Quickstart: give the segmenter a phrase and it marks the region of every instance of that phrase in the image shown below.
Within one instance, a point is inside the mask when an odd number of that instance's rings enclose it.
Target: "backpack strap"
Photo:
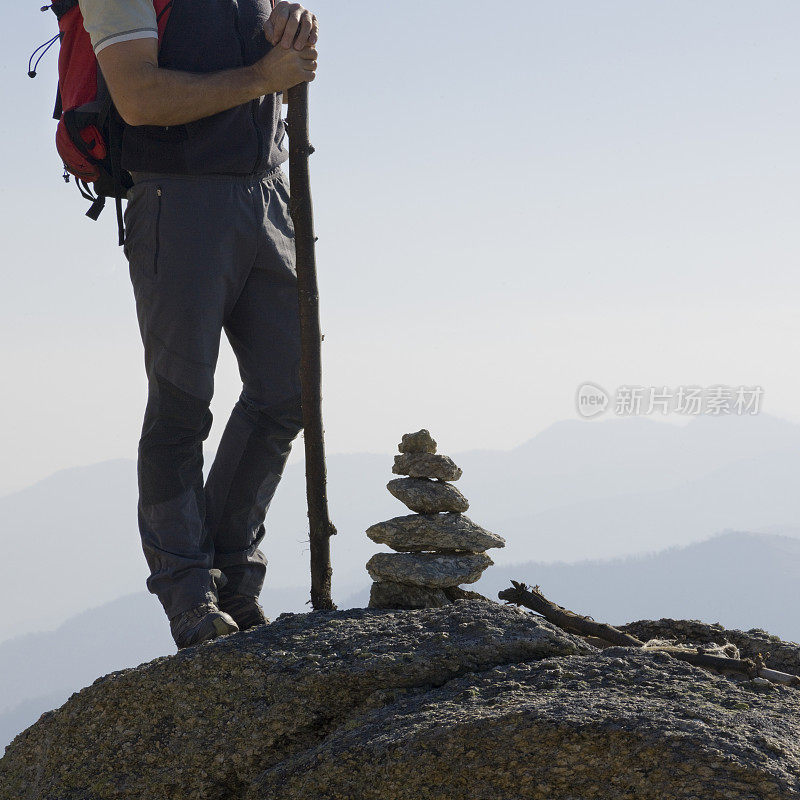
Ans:
[[[122,199],[121,190],[123,186],[123,172],[121,167],[122,147],[122,137],[123,125],[114,110],[112,112],[113,116],[109,124],[109,152],[112,169],[112,179],[117,190],[115,194],[115,207],[118,231],[118,246],[123,246],[125,242],[125,230],[122,206]]]
[[[118,244],[123,247],[125,240],[125,232],[122,208],[122,193],[130,187],[131,181],[129,174],[122,169],[122,143],[125,124],[115,107],[106,83],[102,73],[98,69],[98,99],[100,103],[99,122],[100,128],[108,130],[108,152],[111,168],[112,179],[115,190],[115,204],[118,232]]]
[[[56,96],[53,114],[53,120],[60,121],[63,111],[63,106],[61,94],[60,87],[57,87]]]
[[[55,15],[57,19],[61,19],[61,17],[78,4],[78,0],[53,0],[49,6],[44,6],[41,10],[51,9]]]
[[[97,221],[105,205],[106,200],[105,196],[95,194],[90,185],[81,179],[76,178],[75,183],[82,197],[87,200],[91,201],[91,207],[86,211],[86,216],[94,221]]]

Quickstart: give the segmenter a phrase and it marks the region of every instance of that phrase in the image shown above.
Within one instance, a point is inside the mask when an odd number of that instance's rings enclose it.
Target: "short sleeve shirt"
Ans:
[[[158,29],[155,9],[152,0],[78,0],[84,22],[84,26],[90,37],[95,54],[112,44],[143,38],[158,38]]]

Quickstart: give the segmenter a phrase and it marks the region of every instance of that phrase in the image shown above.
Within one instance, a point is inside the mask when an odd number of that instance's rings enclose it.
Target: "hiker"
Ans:
[[[290,218],[288,181],[280,165],[288,158],[281,118],[281,92],[316,76],[318,26],[314,15],[299,5],[280,1],[271,9],[266,0],[215,0],[201,4],[172,0],[157,17],[153,0],[79,0],[84,23],[115,106],[126,125],[122,142],[122,166],[134,178],[125,213],[125,247],[144,349],[148,396],[138,454],[138,518],[143,548],[150,571],[147,587],[163,604],[178,649],[267,622],[258,600],[265,576],[266,559],[259,547],[265,533],[264,519],[301,423],[299,369],[300,339],[292,222]],[[215,367],[223,329],[236,356],[243,385],[204,485],[202,444],[209,434]]]

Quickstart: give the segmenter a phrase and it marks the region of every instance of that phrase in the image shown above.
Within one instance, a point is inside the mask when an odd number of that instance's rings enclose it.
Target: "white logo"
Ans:
[[[608,408],[610,402],[610,398],[608,394],[604,389],[597,385],[592,383],[583,383],[578,389],[576,397],[576,405],[578,413],[581,417],[589,419],[597,416],[605,412]]]
[[[588,420],[609,411],[619,416],[666,415],[672,413],[684,416],[756,415],[760,413],[765,390],[759,386],[734,386],[718,385],[707,387],[683,385],[679,387],[622,385],[616,388],[613,396],[597,384],[586,382],[578,387],[576,395],[576,407],[579,415]]]

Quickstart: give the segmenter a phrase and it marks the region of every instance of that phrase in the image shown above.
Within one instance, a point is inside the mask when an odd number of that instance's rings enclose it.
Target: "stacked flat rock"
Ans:
[[[476,595],[460,588],[460,584],[468,584],[477,581],[485,569],[493,564],[485,550],[506,545],[504,539],[480,527],[462,513],[469,508],[468,500],[451,482],[459,479],[463,472],[448,456],[436,454],[437,444],[425,429],[403,435],[392,471],[403,477],[389,481],[388,491],[415,513],[375,524],[365,531],[372,541],[389,546],[395,553],[378,553],[369,560],[366,567],[373,580],[369,605],[373,608],[418,608],[443,606],[457,599]]]

